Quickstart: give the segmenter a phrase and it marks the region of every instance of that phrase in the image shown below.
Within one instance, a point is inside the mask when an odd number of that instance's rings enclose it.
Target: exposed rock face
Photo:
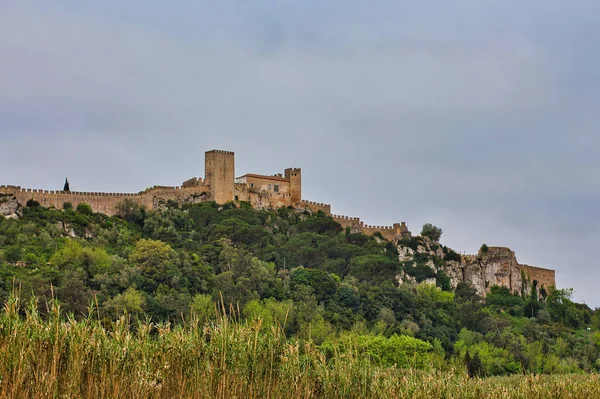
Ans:
[[[195,193],[175,196],[175,200],[163,198],[155,196],[152,201],[152,208],[158,210],[163,210],[167,208],[167,204],[169,200],[177,202],[180,205],[189,204],[193,204],[205,202],[208,200],[207,194],[204,192],[200,193]]]
[[[22,216],[22,210],[21,206],[18,202],[16,196],[9,194],[0,194],[0,215],[7,218],[17,218]]]
[[[480,295],[485,295],[495,285],[508,288],[511,293],[516,294],[521,294],[523,287],[520,269],[514,252],[508,248],[500,247],[490,247],[488,251],[477,256],[469,256],[465,257],[465,262],[461,265],[462,277],[462,281],[469,283],[474,287]]]
[[[519,264],[513,251],[504,247],[491,247],[477,255],[469,255],[459,256],[454,253],[455,260],[448,260],[451,251],[424,237],[418,237],[418,245],[412,244],[416,251],[398,242],[399,260],[407,267],[406,271],[416,267],[421,268],[421,277],[423,268],[428,268],[437,275],[442,271],[450,280],[450,286],[453,290],[461,282],[465,282],[474,287],[479,295],[484,296],[495,286],[506,287],[511,293],[519,295],[530,295],[533,286],[546,289],[555,286],[554,271],[525,265]],[[416,283],[417,279],[403,270],[396,277],[399,284],[406,283]],[[436,284],[436,279],[429,277],[425,279],[421,278],[424,283]]]

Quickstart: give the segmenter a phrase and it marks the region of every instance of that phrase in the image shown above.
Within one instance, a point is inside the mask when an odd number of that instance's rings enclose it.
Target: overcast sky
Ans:
[[[153,185],[177,185],[188,178],[204,175],[204,151],[216,148],[236,151],[236,175],[247,173],[273,174],[291,166],[303,169],[303,197],[309,200],[331,203],[333,213],[361,217],[366,223],[381,225],[405,220],[415,234],[426,221],[443,227],[442,243],[474,254],[482,243],[513,248],[520,263],[555,269],[559,288],[574,287],[576,300],[600,307],[600,155],[600,1],[531,0],[377,1],[291,1],[113,0],[1,1],[0,7],[0,183],[59,190],[68,175],[73,190],[137,192]]]

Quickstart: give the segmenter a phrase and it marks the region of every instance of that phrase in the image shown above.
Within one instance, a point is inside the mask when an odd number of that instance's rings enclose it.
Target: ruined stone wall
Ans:
[[[216,150],[205,152],[205,184],[211,187],[210,198],[219,204],[234,200],[234,193],[235,189],[234,185],[235,177],[234,153],[230,151]]]
[[[518,267],[522,270],[525,277],[532,285],[535,279],[538,281],[538,287],[543,287],[547,289],[551,287],[556,287],[555,274],[555,270],[541,268],[522,264]]]

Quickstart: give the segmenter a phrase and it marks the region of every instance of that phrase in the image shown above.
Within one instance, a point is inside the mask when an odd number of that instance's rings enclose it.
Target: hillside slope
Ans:
[[[570,301],[570,290],[547,290],[540,301],[537,292],[495,286],[502,281],[503,250],[492,248],[474,260],[464,260],[452,250],[422,237],[406,237],[395,243],[378,237],[354,233],[322,214],[283,208],[274,211],[205,203],[181,206],[170,202],[163,211],[149,212],[133,203],[124,202],[119,208],[120,217],[110,217],[92,212],[90,207],[80,204],[76,209],[48,210],[33,202],[18,210],[22,217],[0,219],[0,299],[5,300],[16,288],[25,306],[32,293],[37,297],[40,314],[47,312],[47,304],[54,298],[61,304],[62,310],[80,318],[86,315],[92,302],[106,323],[127,312],[128,317],[182,323],[193,313],[208,322],[215,317],[215,304],[222,300],[226,308],[238,317],[263,320],[264,328],[280,322],[286,334],[325,345],[330,339],[350,332],[391,337],[395,334],[411,336],[430,343],[435,350],[446,356],[464,356],[467,350],[481,355],[486,374],[509,374],[524,369],[536,372],[592,370],[600,367],[596,311]],[[499,269],[484,279],[485,299],[452,272],[458,263],[468,272],[477,264],[500,264]]]

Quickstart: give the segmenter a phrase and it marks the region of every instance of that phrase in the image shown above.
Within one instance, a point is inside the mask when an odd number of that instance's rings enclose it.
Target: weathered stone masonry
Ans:
[[[8,217],[18,217],[21,207],[32,199],[38,202],[44,207],[62,209],[65,203],[70,203],[75,207],[81,203],[89,204],[94,211],[114,216],[116,209],[116,205],[124,200],[129,199],[149,209],[158,209],[171,200],[181,204],[185,204],[212,201],[219,203],[246,201],[256,208],[274,208],[291,206],[298,209],[308,209],[314,212],[320,211],[331,217],[344,228],[370,235],[378,233],[383,237],[391,241],[410,234],[405,223],[395,223],[391,226],[377,226],[367,225],[357,217],[332,214],[330,204],[302,200],[301,168],[287,168],[284,172],[272,175],[246,174],[235,178],[235,161],[233,151],[212,150],[205,153],[205,178],[194,177],[175,187],[156,186],[137,193],[114,193],[84,192],[26,189],[19,186],[0,186],[0,213]],[[536,281],[539,287],[555,287],[555,274],[553,270],[518,264],[513,251],[507,248],[491,247],[488,253],[482,256],[474,255],[463,257],[461,262],[446,269],[455,285],[462,280],[468,282],[484,294],[493,284],[508,287],[511,292],[530,291],[532,285]]]
[[[116,204],[126,199],[132,200],[148,209],[157,209],[171,199],[181,204],[214,201],[220,204],[230,201],[246,201],[256,208],[274,208],[291,206],[301,209],[309,209],[314,212],[322,211],[344,227],[349,227],[354,231],[371,235],[378,232],[387,239],[392,240],[407,232],[405,223],[396,223],[392,226],[373,226],[363,223],[359,218],[331,214],[331,205],[302,199],[301,168],[287,168],[284,172],[272,175],[246,174],[235,178],[235,166],[234,151],[212,150],[205,153],[205,178],[195,177],[185,181],[180,187],[156,186],[137,193],[109,193],[30,189],[17,186],[0,185],[0,194],[14,195],[20,205],[24,205],[32,199],[38,202],[44,207],[62,209],[65,203],[70,203],[75,207],[81,203],[89,204],[94,211],[114,215],[116,211]]]

